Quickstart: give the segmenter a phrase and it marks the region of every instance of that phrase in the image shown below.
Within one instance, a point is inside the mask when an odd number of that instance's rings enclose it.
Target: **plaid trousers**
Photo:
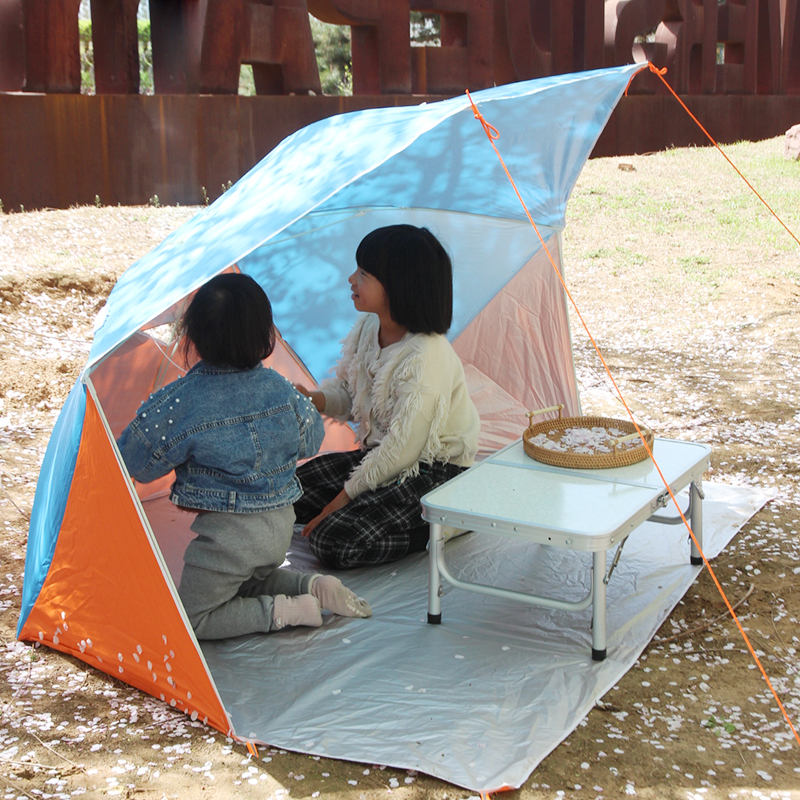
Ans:
[[[420,498],[433,489],[462,472],[464,468],[451,464],[435,462],[431,464],[420,463],[419,475],[360,494],[349,503],[320,522],[309,536],[310,548],[325,566],[335,570],[387,563],[424,549],[428,540],[428,527],[421,516]],[[366,450],[323,454],[298,467],[297,475],[303,488],[303,497],[294,504],[297,522],[304,524],[312,519],[340,492],[353,469],[366,456]]]

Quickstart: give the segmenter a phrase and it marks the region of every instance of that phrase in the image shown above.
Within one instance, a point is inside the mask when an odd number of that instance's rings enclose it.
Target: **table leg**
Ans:
[[[442,525],[438,523],[430,523],[429,552],[429,598],[427,619],[429,624],[441,624],[441,577],[439,571],[439,558],[443,557],[444,543]]]
[[[698,478],[697,481],[692,482],[690,486],[691,516],[691,528],[695,538],[702,548],[703,539],[702,534],[703,525],[702,504],[704,495],[702,490],[701,479]],[[692,565],[702,565],[703,559],[695,543],[694,538],[691,541],[691,555],[690,560]]]
[[[605,581],[606,567],[606,550],[593,552],[593,566],[592,575],[593,593],[592,608],[593,612],[592,629],[592,660],[597,661],[605,660],[607,653],[606,628],[606,585]]]

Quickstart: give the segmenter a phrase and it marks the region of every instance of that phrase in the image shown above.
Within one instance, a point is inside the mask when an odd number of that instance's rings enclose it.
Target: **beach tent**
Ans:
[[[339,343],[356,319],[345,278],[354,269],[354,251],[362,236],[376,227],[400,222],[428,226],[453,256],[455,308],[450,338],[462,360],[483,425],[481,448],[485,453],[518,437],[525,425],[525,411],[563,401],[569,414],[580,412],[563,287],[465,96],[425,105],[367,110],[325,119],[291,135],[221,197],[130,268],[117,283],[98,319],[88,362],[58,418],[41,469],[30,526],[18,637],[66,652],[224,732],[246,738],[247,731],[235,731],[176,592],[191,516],[164,501],[170,480],[136,486],[127,475],[114,441],[147,394],[178,376],[182,366],[171,337],[175,323],[193,292],[211,277],[226,270],[238,270],[256,278],[270,295],[281,340],[271,363],[291,380],[319,381],[337,361]],[[615,106],[640,64],[495,87],[472,95],[483,116],[501,132],[497,143],[556,264],[560,266],[566,203],[580,171]],[[324,449],[352,447],[353,435],[346,426],[329,427]]]

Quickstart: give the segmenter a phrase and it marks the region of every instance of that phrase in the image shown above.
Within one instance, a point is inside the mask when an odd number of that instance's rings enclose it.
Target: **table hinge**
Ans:
[[[668,516],[652,513],[648,520],[659,524],[676,525],[683,524],[683,519],[689,519],[692,513],[693,503],[692,495],[690,494],[689,501],[685,510],[682,511],[683,517],[681,517],[680,513],[673,516]],[[672,503],[670,494],[667,490],[659,496],[651,505],[651,510],[655,510],[655,508],[664,508]]]
[[[651,505],[651,510],[654,511],[658,508],[666,508],[670,501],[670,495],[669,491],[665,491],[659,496],[655,499]]]
[[[620,559],[621,554],[624,546],[628,539],[626,537],[618,547],[612,563],[608,573],[603,580],[604,584],[608,585],[612,574],[616,567]]]

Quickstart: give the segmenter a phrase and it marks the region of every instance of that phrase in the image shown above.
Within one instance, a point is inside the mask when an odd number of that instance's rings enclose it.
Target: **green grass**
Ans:
[[[647,264],[646,271],[668,273],[677,284],[688,281],[704,286],[711,292],[724,291],[729,279],[745,280],[758,276],[800,282],[800,243],[788,232],[715,147],[674,149],[646,156],[625,157],[624,161],[633,163],[635,171],[619,170],[620,158],[595,159],[586,164],[567,207],[567,237],[577,256],[615,273]],[[782,157],[783,136],[761,142],[743,142],[721,148],[794,235],[800,239],[800,164]],[[622,238],[627,244],[614,246]]]
[[[586,252],[584,256],[590,259],[608,258],[612,256],[612,251],[604,247],[600,247]]]

